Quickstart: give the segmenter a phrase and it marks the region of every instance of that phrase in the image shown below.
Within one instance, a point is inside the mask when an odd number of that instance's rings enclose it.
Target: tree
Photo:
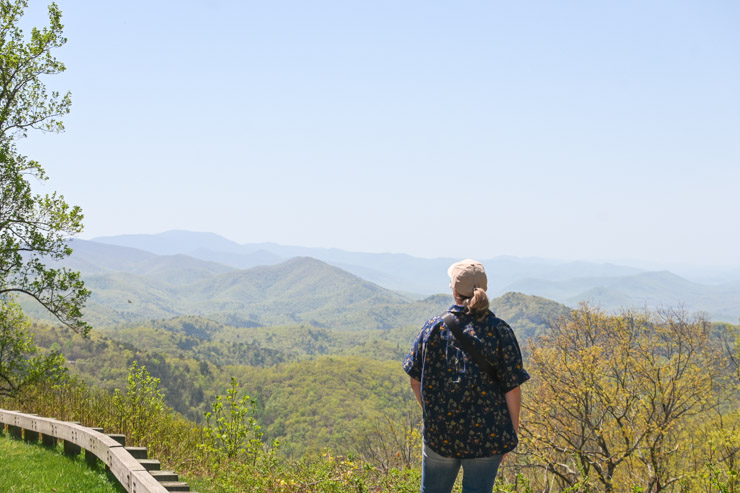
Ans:
[[[78,272],[71,271],[65,268],[56,269],[47,267],[43,262],[47,259],[60,260],[70,255],[72,251],[67,242],[67,237],[80,232],[82,228],[82,215],[79,207],[70,207],[63,198],[55,193],[43,196],[33,194],[29,178],[46,179],[44,171],[38,163],[10,154],[8,146],[0,147],[0,235],[0,294],[4,303],[8,302],[14,294],[24,294],[33,298],[65,325],[86,335],[89,327],[82,319],[81,309],[89,294]]]
[[[168,411],[164,402],[164,395],[159,389],[160,379],[152,377],[144,365],[140,366],[134,360],[129,369],[126,394],[122,393],[119,389],[115,389],[113,397],[113,406],[116,411],[117,417],[116,428],[124,433],[134,443],[140,443],[147,444],[150,438],[154,436],[161,419]]]
[[[228,459],[239,457],[254,463],[264,448],[263,433],[255,418],[256,410],[256,401],[248,395],[239,396],[239,384],[235,377],[231,377],[231,383],[225,397],[218,395],[212,406],[212,411],[205,414],[206,419],[204,447],[209,453],[223,456]]]
[[[49,26],[41,29],[32,28],[31,37],[27,41],[18,24],[27,6],[27,0],[0,0],[0,163],[2,167],[0,173],[0,339],[5,344],[0,355],[0,392],[15,392],[32,377],[40,378],[51,371],[51,367],[36,366],[33,372],[26,365],[35,349],[16,304],[17,295],[29,296],[65,325],[86,336],[90,328],[82,319],[81,309],[89,294],[78,272],[46,266],[48,260],[60,260],[72,254],[66,239],[82,230],[83,216],[79,207],[70,207],[58,193],[42,195],[32,193],[31,180],[45,181],[47,177],[40,164],[18,153],[14,139],[26,135],[28,128],[46,131],[61,131],[65,128],[57,118],[69,112],[70,95],[53,92],[49,96],[40,77],[60,73],[66,68],[52,56],[51,51],[67,42],[62,35],[61,13],[53,2],[48,8]],[[45,363],[60,360],[56,357]]]
[[[26,135],[27,129],[32,128],[47,131],[63,131],[64,127],[58,117],[68,114],[71,103],[70,92],[62,95],[54,90],[49,97],[40,76],[57,74],[65,71],[65,66],[51,55],[53,49],[63,46],[67,40],[62,36],[61,12],[54,2],[48,8],[50,25],[41,29],[32,28],[30,40],[26,42],[24,34],[19,25],[21,19],[28,4],[26,0],[0,0],[0,138],[6,141],[16,135]]]
[[[359,456],[386,474],[393,468],[402,469],[409,469],[419,465],[421,461],[421,411],[416,401],[407,403],[407,407],[401,411],[399,416],[389,412],[382,412],[373,420],[357,431],[357,436],[353,437],[353,444]]]
[[[33,337],[27,331],[28,322],[17,305],[5,302],[0,310],[0,397],[12,396],[21,388],[42,378],[47,378],[51,376],[62,376],[64,359],[58,352],[54,351],[48,355],[38,355],[38,350],[33,341]]]
[[[579,491],[670,491],[689,478],[704,462],[691,447],[694,430],[716,416],[720,405],[715,391],[726,370],[721,353],[710,339],[709,323],[701,318],[690,318],[683,312],[644,313],[626,312],[611,316],[586,305],[553,324],[549,333],[532,345],[529,367],[533,377],[529,392],[538,398],[525,400],[522,439],[534,466],[542,468],[560,488],[569,487]]]

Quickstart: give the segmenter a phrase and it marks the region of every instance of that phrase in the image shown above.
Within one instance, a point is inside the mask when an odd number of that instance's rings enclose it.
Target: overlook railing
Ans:
[[[170,491],[190,491],[188,484],[178,481],[178,475],[169,471],[160,471],[160,464],[158,460],[148,459],[145,447],[125,447],[125,435],[105,435],[102,429],[85,427],[77,423],[60,421],[52,418],[46,418],[35,415],[0,409],[0,433],[6,425],[11,437],[29,442],[41,442],[48,447],[56,447],[58,440],[63,440],[64,454],[77,455],[84,449],[86,460],[90,463],[100,459],[129,493],[166,493]]]

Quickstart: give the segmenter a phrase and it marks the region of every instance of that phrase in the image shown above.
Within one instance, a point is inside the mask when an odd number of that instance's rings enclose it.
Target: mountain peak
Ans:
[[[243,246],[218,234],[205,232],[194,232],[182,230],[171,230],[156,234],[132,234],[94,238],[92,241],[115,245],[142,249],[159,255],[186,254],[199,249],[228,253],[238,253],[242,251]]]

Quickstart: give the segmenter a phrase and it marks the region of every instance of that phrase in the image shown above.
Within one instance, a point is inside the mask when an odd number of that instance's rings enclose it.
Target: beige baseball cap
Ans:
[[[461,261],[454,263],[448,268],[448,275],[451,280],[450,286],[456,292],[464,297],[472,297],[475,286],[487,291],[487,278],[484,267],[480,262],[470,259],[466,259]]]

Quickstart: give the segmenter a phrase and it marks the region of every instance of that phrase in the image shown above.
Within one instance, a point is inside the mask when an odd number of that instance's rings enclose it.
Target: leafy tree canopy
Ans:
[[[15,299],[18,294],[29,295],[65,325],[84,335],[91,329],[82,319],[81,309],[89,294],[77,272],[46,267],[45,260],[60,260],[72,253],[65,239],[82,231],[82,214],[79,207],[70,207],[61,195],[54,193],[45,195],[33,194],[30,180],[45,181],[47,176],[40,164],[18,153],[14,139],[25,136],[29,128],[45,131],[62,131],[64,127],[59,117],[69,112],[70,94],[48,93],[40,77],[60,73],[66,68],[52,56],[52,50],[62,46],[66,41],[62,34],[61,12],[53,2],[48,8],[49,26],[41,29],[33,28],[28,39],[18,25],[27,7],[27,0],[0,0],[0,310],[0,311],[0,391],[15,392],[24,383],[48,374],[59,361],[55,356],[35,360],[30,357],[36,349],[26,330],[22,314],[18,311]]]
[[[6,303],[0,310],[0,397],[11,396],[19,389],[42,378],[47,378],[51,376],[61,376],[64,372],[63,366],[64,358],[59,352],[53,351],[47,355],[40,355],[31,335],[26,331],[27,321],[16,304]]]
[[[27,0],[0,0],[0,138],[6,141],[17,135],[25,136],[28,128],[32,128],[47,131],[63,131],[64,125],[58,118],[69,113],[71,98],[69,91],[63,95],[55,91],[47,94],[46,85],[41,81],[40,76],[59,74],[65,70],[65,65],[52,56],[52,50],[63,46],[67,40],[62,35],[61,12],[55,3],[48,6],[49,26],[41,29],[33,28],[28,41],[19,25],[28,4]]]
[[[61,259],[72,253],[65,238],[81,231],[83,216],[79,207],[71,207],[56,193],[43,196],[32,193],[29,178],[45,179],[44,171],[38,163],[14,155],[5,147],[0,149],[0,160],[2,167],[0,174],[0,290],[4,302],[8,302],[12,294],[21,293],[31,296],[66,325],[85,335],[90,328],[82,319],[81,308],[89,293],[85,288],[78,272],[47,267],[43,261],[47,259]]]
[[[721,339],[711,337],[710,324],[702,317],[692,317],[680,310],[664,310],[658,313],[626,311],[613,316],[585,304],[555,322],[547,333],[531,343],[528,369],[533,378],[527,385],[527,392],[537,397],[523,402],[522,448],[531,464],[564,490],[593,491],[626,491],[623,487],[633,485],[632,491],[674,491],[680,483],[683,491],[699,491],[690,487],[697,464],[712,463],[716,471],[736,471],[737,438],[736,423],[737,396],[726,394],[732,388],[730,360],[722,354]]]

